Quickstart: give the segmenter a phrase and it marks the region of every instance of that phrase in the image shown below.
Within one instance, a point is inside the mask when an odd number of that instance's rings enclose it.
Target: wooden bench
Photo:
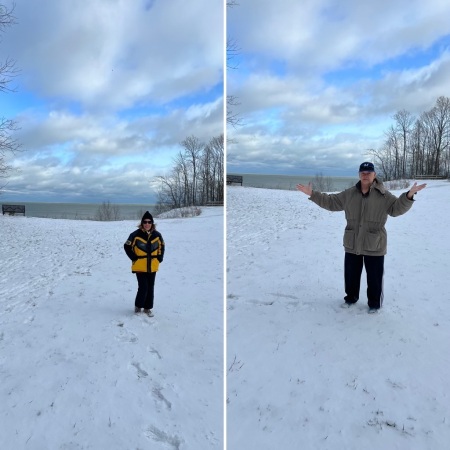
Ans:
[[[205,203],[205,206],[224,206],[224,204],[223,200],[221,201],[209,201]]]
[[[230,185],[234,183],[239,183],[242,187],[243,183],[243,176],[237,175],[227,175],[227,177],[226,181],[227,185]]]
[[[2,212],[4,216],[5,214],[5,213],[9,215],[21,214],[25,215],[25,205],[2,205]]]

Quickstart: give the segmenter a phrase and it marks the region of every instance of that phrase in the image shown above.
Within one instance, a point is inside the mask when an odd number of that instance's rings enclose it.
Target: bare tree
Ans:
[[[95,218],[96,221],[116,221],[120,220],[120,207],[117,205],[112,205],[109,200],[107,202],[103,202],[99,207],[96,213]]]
[[[420,119],[422,128],[424,129],[425,135],[425,139],[423,151],[423,159],[422,174],[431,174],[432,170],[433,162],[435,158],[435,152],[434,147],[432,144],[435,139],[435,132],[434,115],[433,110],[422,112]]]
[[[412,174],[413,178],[416,174],[423,174],[425,148],[426,144],[426,132],[421,121],[422,120],[416,120],[412,131],[411,142],[411,151],[412,160],[411,162]]]
[[[400,135],[401,141],[401,158],[399,170],[399,174],[401,178],[405,178],[407,174],[407,154],[412,126],[415,119],[410,112],[403,109],[397,112],[393,117],[396,122],[396,130]]]
[[[324,177],[322,173],[317,173],[312,181],[312,185],[313,189],[318,191],[325,192],[332,192],[334,189],[333,183],[331,178],[329,177]]]
[[[206,184],[204,191],[203,203],[223,201],[224,195],[224,135],[222,134],[217,137],[213,137],[205,148],[205,151],[203,157],[204,181]]]
[[[7,153],[14,153],[19,150],[20,146],[16,139],[12,137],[13,132],[17,130],[17,124],[12,120],[0,116],[0,177],[5,179],[12,168],[7,162],[6,157]],[[16,74],[15,63],[12,59],[8,58],[4,62],[0,62],[0,93],[5,93],[15,91],[10,86],[11,81]],[[0,3],[0,32],[4,32],[5,29],[15,23],[15,18],[13,14],[14,6],[10,9]]]
[[[372,156],[382,168],[385,180],[397,179],[419,175],[450,176],[450,99],[441,95],[437,100],[435,106],[428,111],[423,112],[417,120],[406,110],[399,111],[392,118],[397,122],[389,128],[385,134],[386,138],[381,149],[369,149],[368,154]]]
[[[442,96],[437,99],[435,107],[430,112],[430,124],[434,130],[432,138],[431,145],[433,151],[432,166],[432,175],[440,175],[440,165],[442,156],[449,147],[448,135],[450,126],[450,99]]]
[[[211,139],[207,145],[203,144],[194,135],[187,138],[180,144],[184,147],[173,160],[174,165],[168,175],[155,177],[158,184],[158,211],[163,211],[167,209],[204,205],[212,201],[217,202],[223,201],[224,189],[224,136],[220,135]]]
[[[199,172],[199,161],[201,153],[205,146],[204,144],[200,142],[198,138],[194,136],[190,136],[181,143],[185,150],[184,155],[192,171],[190,179],[190,191],[188,195],[190,206],[197,205],[198,174]]]
[[[182,199],[180,195],[183,191],[180,185],[179,179],[176,172],[172,171],[169,175],[165,176],[158,176],[154,178],[160,185],[157,191],[158,197],[157,205],[156,209],[158,213],[160,213],[172,208],[180,208],[182,204]]]

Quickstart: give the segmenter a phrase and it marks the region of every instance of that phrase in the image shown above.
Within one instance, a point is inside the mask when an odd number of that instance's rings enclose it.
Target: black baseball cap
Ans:
[[[364,162],[360,165],[359,172],[375,172],[374,165],[373,163],[369,162]]]

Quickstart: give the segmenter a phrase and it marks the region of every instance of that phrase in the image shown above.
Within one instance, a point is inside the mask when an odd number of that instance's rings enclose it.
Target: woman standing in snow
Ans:
[[[143,307],[144,313],[151,317],[153,316],[154,290],[155,277],[160,264],[163,260],[165,248],[164,241],[161,234],[156,230],[152,215],[147,210],[141,220],[138,230],[132,232],[124,245],[124,249],[127,255],[132,261],[132,272],[136,274],[138,285],[138,289],[135,301],[135,314],[140,312]]]
[[[364,265],[367,273],[367,290],[369,313],[375,313],[381,308],[383,300],[383,290],[384,256],[387,251],[387,236],[385,224],[389,215],[394,217],[407,213],[413,204],[415,194],[425,188],[426,184],[419,185],[415,182],[408,192],[401,194],[399,198],[387,191],[382,182],[377,179],[373,163],[365,162],[360,165],[359,174],[360,181],[353,187],[337,194],[328,194],[314,191],[311,186],[297,185],[297,189],[309,196],[309,199],[324,209],[331,211],[345,211],[347,222],[344,234],[345,262],[345,289],[346,293],[344,307],[349,307],[358,301],[359,297],[361,273]]]

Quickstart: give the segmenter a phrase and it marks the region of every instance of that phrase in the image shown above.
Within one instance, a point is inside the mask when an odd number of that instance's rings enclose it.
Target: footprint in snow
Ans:
[[[121,327],[120,333],[116,337],[117,340],[121,342],[125,342],[134,343],[138,341],[138,339],[136,335],[122,326],[117,325]]]
[[[165,443],[171,446],[175,450],[179,450],[182,442],[178,436],[174,435],[173,436],[151,425],[145,432],[146,437],[155,441]]]
[[[159,386],[155,386],[152,390],[152,393],[155,399],[159,402],[163,403],[169,411],[170,410],[171,410],[172,405],[170,401],[164,396],[162,392],[163,388]]]
[[[132,362],[132,364],[135,368],[137,370],[137,374],[138,378],[144,378],[148,376],[148,374],[145,370],[141,368],[140,363],[134,362]]]
[[[162,357],[159,352],[155,348],[151,347],[149,350],[150,353],[155,354],[158,358],[159,359],[160,359],[161,361]]]

